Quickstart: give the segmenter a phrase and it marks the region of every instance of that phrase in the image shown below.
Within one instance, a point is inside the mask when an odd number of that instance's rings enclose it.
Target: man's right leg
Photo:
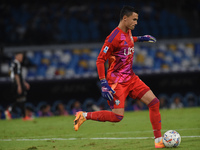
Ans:
[[[112,111],[102,110],[103,111],[89,112],[83,112],[81,111],[76,114],[76,117],[74,121],[74,127],[75,131],[77,131],[81,125],[81,124],[87,120],[91,120],[105,122],[105,121],[114,122],[120,122],[123,118],[124,109],[123,108],[119,108],[121,109],[121,113],[119,114],[114,113],[116,112],[120,112],[120,110],[113,109]]]
[[[142,98],[141,97],[141,101],[143,101],[146,105],[147,103],[147,105],[149,109],[149,113],[150,121],[152,125],[153,130],[155,139],[155,148],[163,148],[165,147],[162,141],[161,126],[161,116],[159,111],[160,103],[159,101],[155,96],[151,90],[147,92],[146,92]]]

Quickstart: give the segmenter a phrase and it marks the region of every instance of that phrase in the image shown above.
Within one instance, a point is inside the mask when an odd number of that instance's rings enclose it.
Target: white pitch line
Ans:
[[[36,139],[0,139],[0,141],[5,141],[3,142],[12,141],[45,141],[52,140],[61,141],[66,140],[64,141],[73,140],[130,140],[145,139],[143,140],[148,139],[155,139],[152,137],[126,137],[122,138],[124,137],[119,138],[113,137],[97,137],[95,138],[52,138]],[[181,138],[200,138],[200,136],[198,135],[196,136],[181,136]]]
[[[146,132],[144,133],[149,132],[154,132],[151,130],[146,130],[142,131],[136,131],[122,132],[110,132],[104,133],[103,134],[125,134],[136,133],[142,133]],[[173,130],[180,131],[184,131],[187,130],[185,131],[190,130],[200,130],[200,128],[190,128],[186,129],[175,129]],[[162,131],[167,131],[171,129],[169,129],[162,129]],[[101,133],[97,133],[100,134],[102,134],[103,133]]]
[[[96,132],[98,133],[93,133],[97,135],[108,134],[108,135],[111,134],[109,135],[116,134],[129,134],[140,133],[144,133],[151,132],[152,134],[153,130],[139,130],[137,131],[133,131],[125,132],[127,131],[119,132],[105,132],[101,133],[103,132],[100,133]],[[173,129],[177,131],[182,131],[187,130],[185,131],[194,130],[200,130],[200,128],[187,128],[183,129]],[[48,136],[32,136],[30,137],[34,139],[41,138],[52,138],[55,136],[50,135]],[[69,137],[69,138],[74,136],[78,134],[64,134],[62,135],[57,135],[57,137],[67,137],[65,138]],[[171,129],[162,129],[163,132],[169,130]],[[79,134],[79,136],[83,136],[86,134]],[[14,137],[17,138],[26,138],[24,137]]]
[[[31,138],[34,138],[32,139],[26,139],[22,137],[20,138],[22,139],[0,139],[0,141],[37,141],[54,140],[76,140],[83,139],[81,140],[88,139],[92,140],[107,139],[114,140],[123,139],[121,140],[126,139],[145,139],[154,138],[152,137],[138,137],[122,138],[115,138],[107,137],[99,138],[54,138],[51,136],[36,136]],[[145,130],[141,131],[137,131],[121,132],[112,132],[102,133],[105,134],[128,134],[137,133],[152,132],[152,130]],[[189,130],[200,130],[200,128],[186,128],[184,129],[174,129],[178,131]],[[192,138],[194,137],[199,138],[200,136],[180,136],[183,138]],[[74,134],[70,134],[68,135],[67,136],[70,136],[68,137],[73,136],[74,136]],[[163,131],[166,131],[170,129],[168,129],[163,129]],[[65,136],[67,135],[61,135],[59,136],[63,136],[67,137]],[[103,134],[101,133],[95,133],[98,134]],[[83,134],[78,134],[81,135],[85,135]],[[43,137],[45,138],[42,138]],[[38,139],[39,138],[41,139]]]

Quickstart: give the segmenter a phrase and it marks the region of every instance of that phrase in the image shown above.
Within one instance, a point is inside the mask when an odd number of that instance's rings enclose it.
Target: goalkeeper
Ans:
[[[129,95],[131,98],[140,100],[148,106],[150,119],[152,126],[155,139],[155,148],[163,148],[164,146],[162,141],[161,128],[161,116],[159,111],[159,107],[160,103],[157,97],[153,93],[149,87],[133,72],[132,67],[133,63],[134,47],[134,42],[156,42],[155,38],[149,35],[141,36],[137,37],[131,35],[131,30],[133,30],[137,24],[138,16],[138,11],[132,7],[128,6],[124,6],[120,13],[120,21],[118,27],[116,27],[106,39],[97,59],[97,69],[102,88],[102,95],[107,101],[112,111],[107,111],[105,110],[93,112],[78,112],[74,121],[74,127],[76,132],[83,122],[87,120],[93,120],[105,122],[106,121],[115,122],[119,122],[123,119],[124,115],[124,104],[127,96]],[[105,76],[105,68],[104,64],[108,58],[109,66],[107,73],[107,76]]]

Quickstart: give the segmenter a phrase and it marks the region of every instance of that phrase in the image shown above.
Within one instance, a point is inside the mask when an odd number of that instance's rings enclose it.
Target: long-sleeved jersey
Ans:
[[[122,83],[128,81],[134,74],[132,67],[133,63],[134,47],[134,42],[138,41],[137,40],[137,37],[133,37],[130,30],[126,33],[122,31],[119,27],[116,27],[106,39],[104,44],[100,52],[96,62],[97,66],[98,76],[99,74],[99,79],[101,79],[105,78],[105,68],[104,64],[108,58],[109,67],[107,71],[107,79],[109,83]]]

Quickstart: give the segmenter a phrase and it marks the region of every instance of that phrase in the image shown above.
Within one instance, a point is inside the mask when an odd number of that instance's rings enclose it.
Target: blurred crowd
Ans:
[[[90,48],[76,49],[78,48],[70,49],[49,49],[47,48],[43,50],[38,49],[37,51],[27,51],[25,54],[24,67],[24,77],[30,79],[35,79],[40,78],[47,79],[54,79],[57,77],[65,79],[66,78],[73,78],[77,76],[84,77],[97,77],[96,63],[96,59],[100,51],[101,47],[97,48]],[[183,41],[176,42],[174,41],[168,44],[159,41],[159,44],[155,46],[150,45],[139,45],[139,43],[135,44],[134,58],[134,62],[133,69],[136,74],[142,73],[168,72],[191,71],[200,71],[200,43],[190,43],[193,41],[181,42]],[[8,75],[10,62],[9,56],[7,60],[2,61],[1,68],[1,74]]]
[[[138,22],[138,26],[134,32],[134,35],[138,35],[151,34],[158,38],[169,38],[192,37],[198,36],[200,20],[200,0],[195,0],[191,1],[187,0],[176,1],[168,0],[159,1],[159,0],[152,1],[148,0],[135,0],[123,2],[109,1],[96,1],[92,4],[90,0],[82,1],[76,1],[78,0],[70,1],[63,0],[57,1],[46,1],[48,0],[40,1],[24,1],[20,1],[10,3],[10,1],[5,1],[0,4],[0,44],[6,46],[15,45],[13,46],[22,45],[28,45],[61,44],[83,42],[94,42],[103,41],[108,34],[118,25],[119,17],[119,12],[123,5],[131,5],[140,9],[140,17]]]
[[[95,100],[91,99],[87,99],[82,105],[80,101],[73,99],[66,104],[62,101],[60,100],[56,101],[51,105],[45,101],[42,101],[37,104],[37,106],[29,102],[26,103],[25,108],[26,112],[26,116],[33,119],[36,117],[45,117],[58,116],[62,116],[75,115],[76,113],[76,112],[84,110],[91,111],[96,111],[108,109],[108,106],[103,106],[106,105],[106,100],[103,101],[101,98],[98,103],[98,104],[93,101]],[[0,107],[0,119],[6,119],[10,120],[11,119],[21,118],[21,110],[16,107],[9,115],[9,117],[6,113],[6,109],[4,109],[1,105]]]
[[[41,101],[36,106],[29,102],[26,103],[26,113],[30,118],[41,117],[61,116],[65,116],[74,115],[79,111],[85,111],[89,112],[103,110],[110,110],[110,109],[106,101],[106,100],[101,97],[97,100],[92,99],[94,98],[89,98],[85,99],[82,103],[78,100],[74,99],[72,99],[68,101],[60,100],[55,101],[53,104],[50,104],[45,101]],[[163,93],[158,95],[158,97],[160,101],[160,109],[177,109],[191,107],[195,107],[200,106],[200,95],[196,95],[196,94],[192,92],[189,92],[184,95],[183,95],[179,93],[175,93],[171,95],[168,95]],[[148,107],[138,99],[131,99],[129,96],[126,100],[125,105],[125,111],[137,111],[148,110]],[[6,118],[6,116],[4,113],[4,108],[0,106],[0,113],[1,119],[11,119],[20,118],[20,110],[16,109],[12,114],[12,118]]]

